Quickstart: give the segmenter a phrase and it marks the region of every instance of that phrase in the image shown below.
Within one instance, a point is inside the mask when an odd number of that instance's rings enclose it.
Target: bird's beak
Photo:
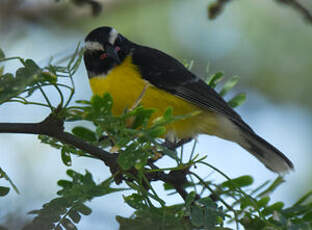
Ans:
[[[109,57],[113,59],[113,60],[117,62],[117,64],[120,64],[121,62],[117,52],[114,47],[110,44],[106,44],[108,45],[105,45],[104,50],[105,48],[105,52],[107,55],[107,57]]]

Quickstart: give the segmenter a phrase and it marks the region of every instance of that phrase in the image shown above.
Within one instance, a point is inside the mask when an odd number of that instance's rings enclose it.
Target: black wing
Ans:
[[[251,128],[244,122],[241,118],[224,100],[217,92],[203,81],[188,70],[182,64],[172,57],[160,51],[148,47],[136,46],[133,51],[132,55],[133,59],[133,63],[139,67],[139,71],[141,72],[144,79],[145,79],[155,86],[178,96],[204,109],[222,114],[241,126],[252,132]]]

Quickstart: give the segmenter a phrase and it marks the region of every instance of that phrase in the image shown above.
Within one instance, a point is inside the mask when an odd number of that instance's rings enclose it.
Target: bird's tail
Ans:
[[[269,169],[276,173],[283,174],[288,172],[294,169],[293,163],[281,152],[276,148],[272,145],[259,136],[252,130],[247,126],[247,128],[240,125],[238,125],[240,129],[240,134],[243,138],[237,143],[239,144],[259,160]]]
[[[201,128],[200,132],[205,133],[211,135],[215,135],[221,138],[232,141],[237,143],[258,159],[260,161],[269,169],[274,172],[281,174],[285,174],[294,168],[293,164],[285,155],[272,145],[259,136],[242,120],[234,119],[230,119],[224,116],[217,116],[217,128],[211,125],[211,122],[205,120],[201,124]],[[210,115],[205,117],[211,117]]]

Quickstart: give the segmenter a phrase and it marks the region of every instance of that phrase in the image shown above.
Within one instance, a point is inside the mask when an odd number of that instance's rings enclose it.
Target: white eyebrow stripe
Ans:
[[[113,27],[109,34],[109,39],[108,39],[110,43],[110,44],[114,45],[115,42],[118,36],[118,34],[117,29],[116,31]]]
[[[85,43],[85,47],[87,50],[91,50],[98,51],[96,50],[103,51],[104,51],[104,49],[102,45],[98,42],[94,41],[88,41]]]

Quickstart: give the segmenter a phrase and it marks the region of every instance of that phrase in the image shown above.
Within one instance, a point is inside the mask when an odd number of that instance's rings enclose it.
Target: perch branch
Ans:
[[[121,173],[120,169],[117,162],[118,154],[112,154],[93,145],[88,143],[81,139],[69,133],[64,131],[64,121],[56,117],[54,113],[53,113],[41,122],[37,123],[0,123],[0,133],[16,133],[31,134],[44,135],[52,137],[62,142],[73,146],[90,154],[98,159],[102,160],[111,170],[112,174],[119,173],[115,179],[116,183],[120,183],[124,178]],[[160,180],[164,182],[172,185],[184,200],[186,199],[187,193],[183,186],[186,182],[186,175],[188,172],[188,170],[180,170],[178,171],[172,171],[168,174],[163,172],[151,173],[146,173],[146,177],[147,177],[149,181],[153,181]],[[153,169],[159,169],[151,161],[148,165]],[[128,171],[135,175],[137,172],[134,168]]]

